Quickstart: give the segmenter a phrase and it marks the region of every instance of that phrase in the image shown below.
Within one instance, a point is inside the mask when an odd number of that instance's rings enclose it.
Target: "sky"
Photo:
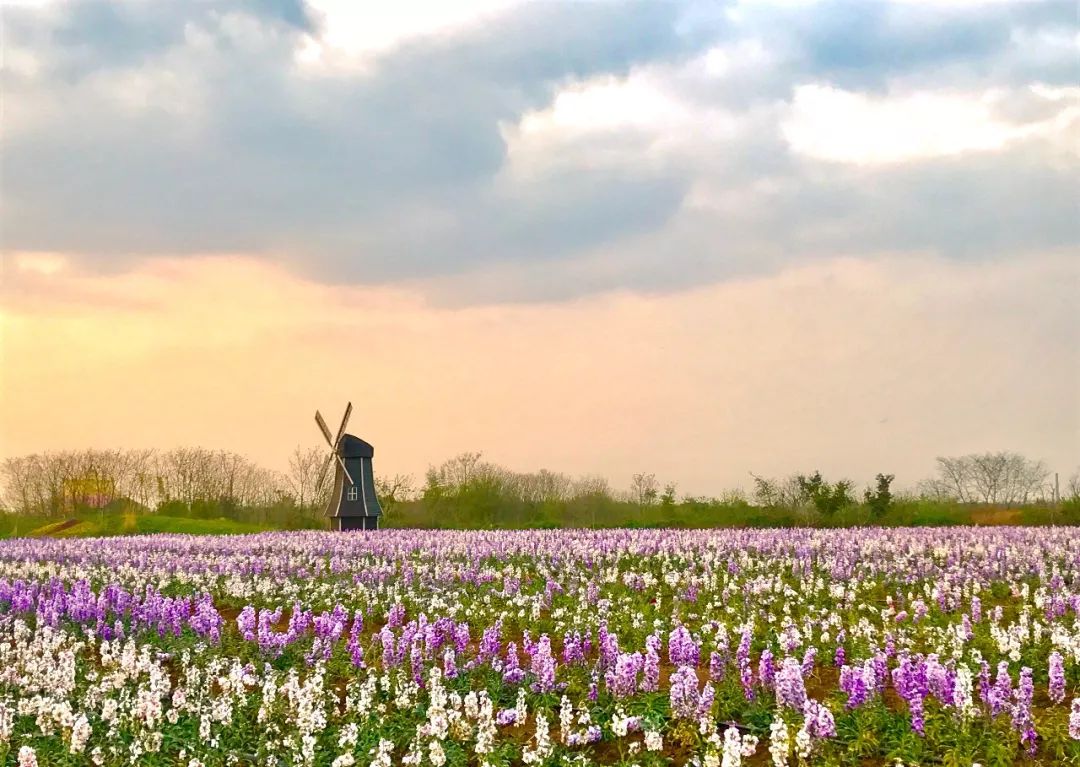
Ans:
[[[199,446],[235,451],[282,470],[294,446],[319,446],[315,408],[335,426],[347,400],[355,405],[350,431],[376,445],[376,472],[422,474],[428,466],[467,450],[514,469],[605,475],[619,488],[642,470],[697,496],[750,485],[750,473],[775,476],[816,470],[866,483],[883,470],[907,488],[933,473],[935,456],[1016,450],[1068,476],[1080,466],[1080,42],[1075,2],[903,0],[604,2],[270,0],[3,2],[0,134],[0,457],[54,449]]]

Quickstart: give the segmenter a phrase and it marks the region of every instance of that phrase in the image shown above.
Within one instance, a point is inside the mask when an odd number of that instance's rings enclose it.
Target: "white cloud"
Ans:
[[[396,0],[392,3],[365,2],[357,0],[309,0],[309,6],[323,18],[322,31],[318,39],[309,37],[296,57],[302,64],[341,67],[364,67],[375,56],[411,39],[432,35],[445,34],[477,24],[522,2],[522,0],[456,0],[452,3],[429,0]]]
[[[826,86],[813,84],[798,87],[788,115],[781,125],[784,137],[795,152],[819,159],[858,164],[894,163],[973,152],[1000,150],[1013,141],[1027,138],[1064,139],[1080,115],[1080,106],[1068,102],[1051,118],[1038,122],[1014,123],[1003,120],[995,114],[995,104],[1007,95],[999,91],[989,91],[980,95],[928,92],[879,98]]]
[[[678,71],[661,66],[638,69],[625,78],[606,76],[569,84],[557,93],[548,107],[527,113],[515,124],[502,124],[501,131],[507,146],[507,173],[512,176],[531,176],[555,168],[616,165],[636,167],[665,162],[693,145],[699,147],[702,141],[729,140],[737,134],[741,124],[733,113],[717,108],[707,108],[680,99],[673,79],[685,75],[700,77],[705,63],[699,60]]]
[[[681,122],[687,117],[685,108],[664,91],[661,83],[646,73],[624,79],[605,77],[573,85],[559,92],[548,109],[526,115],[521,122],[521,131],[526,134],[554,130],[577,131],[608,130],[626,127],[655,129]]]

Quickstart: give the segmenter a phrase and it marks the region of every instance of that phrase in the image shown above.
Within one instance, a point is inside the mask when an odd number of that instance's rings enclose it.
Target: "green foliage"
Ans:
[[[827,518],[834,516],[839,510],[855,503],[855,499],[850,495],[854,484],[847,480],[841,480],[832,485],[823,479],[820,471],[815,471],[810,477],[801,474],[796,477],[799,486],[803,493],[819,514]]]
[[[896,477],[892,474],[877,473],[876,478],[876,485],[874,489],[867,488],[864,492],[864,503],[873,518],[880,519],[887,514],[892,504],[891,484]]]
[[[598,494],[561,500],[525,501],[482,483],[456,495],[441,494],[398,503],[392,516],[383,520],[384,527],[448,529],[660,528],[667,527],[687,529],[721,527],[756,528],[778,527],[939,526],[985,524],[984,516],[994,511],[952,502],[904,499],[894,500],[885,508],[866,503],[850,503],[832,514],[809,517],[791,508],[757,506],[740,499],[687,498],[677,502],[644,506]],[[167,506],[167,513],[92,510],[67,519],[6,513],[0,515],[0,537],[39,536],[101,536],[142,533],[235,534],[277,529],[326,529],[326,519],[283,509],[233,509],[225,516],[220,508],[200,506],[189,511],[183,504]],[[1080,511],[1032,506],[1003,515],[997,524],[1048,525],[1077,524],[1068,514],[1080,515]]]
[[[481,453],[464,453],[428,470],[423,487],[414,493],[409,476],[377,477],[384,504],[383,527],[451,529],[582,528],[647,528],[923,526],[982,525],[990,524],[1049,525],[1080,524],[1080,496],[1072,496],[1059,504],[1031,503],[1012,508],[960,502],[950,497],[897,495],[892,490],[894,474],[877,473],[875,485],[865,489],[860,499],[853,496],[851,481],[826,482],[819,471],[780,478],[754,477],[753,503],[736,491],[721,498],[697,497],[676,498],[676,483],[658,484],[654,474],[634,474],[631,493],[615,495],[603,478],[585,477],[578,479],[544,470],[534,473],[516,473],[482,460]],[[101,509],[78,506],[64,515],[0,513],[0,537],[43,535],[81,536],[130,534],[137,532],[225,533],[275,529],[327,529],[321,504],[299,506],[290,495],[256,505],[240,503],[233,494],[219,498],[163,499],[155,509],[120,496]]]

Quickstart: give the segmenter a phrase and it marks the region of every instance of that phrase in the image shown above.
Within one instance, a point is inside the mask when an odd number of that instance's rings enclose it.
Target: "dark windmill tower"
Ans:
[[[323,477],[330,464],[336,459],[334,484],[326,512],[331,521],[331,528],[336,531],[361,530],[377,530],[379,517],[383,513],[375,492],[372,461],[374,450],[372,444],[344,432],[352,410],[351,401],[347,406],[337,437],[333,438],[321,414],[316,410],[315,419],[332,451],[323,468]]]

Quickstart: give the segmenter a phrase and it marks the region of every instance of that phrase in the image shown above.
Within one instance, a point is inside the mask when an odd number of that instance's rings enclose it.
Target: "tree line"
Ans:
[[[944,523],[967,514],[956,507],[985,506],[1037,507],[1080,511],[1080,470],[1061,484],[1055,484],[1045,464],[1008,451],[937,458],[937,474],[900,493],[893,488],[894,474],[879,473],[873,484],[860,490],[850,479],[827,480],[819,471],[776,478],[753,476],[753,492],[730,491],[719,497],[678,497],[676,483],[661,483],[652,472],[635,473],[626,490],[614,490],[606,478],[594,475],[574,476],[554,471],[517,472],[485,460],[480,452],[466,452],[429,468],[420,484],[410,475],[378,475],[375,482],[388,524],[405,526],[472,527],[659,525],[774,524],[857,524],[889,521],[920,523],[918,515]],[[335,474],[322,449],[296,447],[284,472],[267,469],[236,453],[203,449],[55,451],[11,458],[0,463],[0,506],[7,512],[54,519],[90,510],[130,510],[184,516],[221,517],[299,527],[319,527]]]
[[[241,455],[226,451],[214,451],[196,447],[167,450],[106,450],[56,451],[9,458],[0,465],[4,509],[34,516],[61,516],[83,508],[101,508],[121,501],[147,510],[215,504],[228,508],[256,508],[287,504],[304,507],[316,504],[328,491],[330,481],[324,478],[320,487],[318,474],[326,453],[316,456],[319,451],[298,449],[290,459],[288,473],[263,468]]]

